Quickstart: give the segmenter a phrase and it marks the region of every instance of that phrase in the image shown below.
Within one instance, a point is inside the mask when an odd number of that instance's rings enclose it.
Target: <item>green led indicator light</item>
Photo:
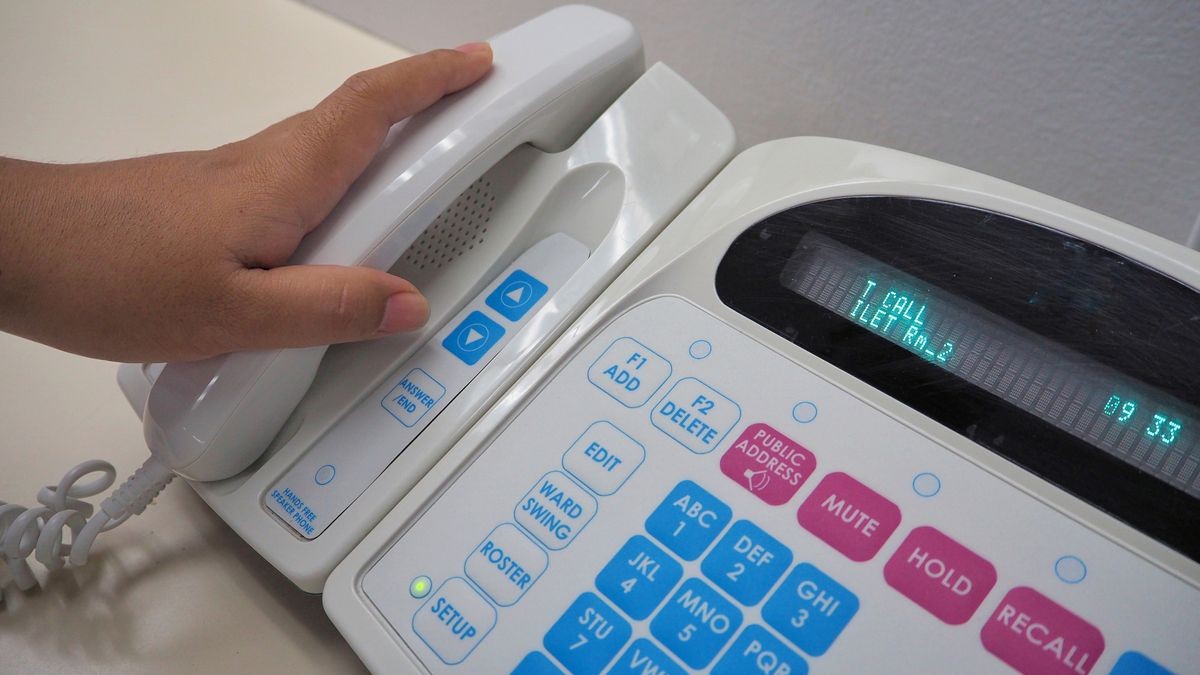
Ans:
[[[421,575],[412,580],[409,587],[410,594],[413,598],[420,599],[426,597],[432,589],[432,581],[429,576]]]

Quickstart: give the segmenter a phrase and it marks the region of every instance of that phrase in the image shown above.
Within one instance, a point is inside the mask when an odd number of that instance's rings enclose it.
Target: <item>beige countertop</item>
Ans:
[[[67,163],[214,146],[252,133],[278,119],[312,105],[353,71],[404,56],[406,52],[289,0],[105,1],[7,0],[0,7],[0,155]],[[225,526],[185,484],[176,480],[146,513],[98,539],[90,565],[49,574],[35,562],[45,588],[27,594],[17,590],[5,572],[0,572],[0,672],[340,672],[363,668],[324,614],[319,597],[303,594]],[[54,482],[75,463],[92,457],[116,464],[121,480],[147,456],[140,423],[116,386],[116,364],[80,358],[0,332],[0,500],[32,505],[38,486]]]

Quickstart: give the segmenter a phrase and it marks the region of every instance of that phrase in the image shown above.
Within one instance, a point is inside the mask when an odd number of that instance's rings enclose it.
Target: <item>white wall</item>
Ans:
[[[853,0],[591,0],[596,5],[630,18],[642,32],[648,59],[668,62],[731,116],[744,146],[775,137],[810,134],[844,137],[902,149],[982,171],[1076,203],[1183,242],[1200,215],[1200,0],[1060,0],[1051,2],[919,0],[876,2]],[[558,4],[547,0],[307,0],[317,6],[406,47],[421,50],[483,38]]]

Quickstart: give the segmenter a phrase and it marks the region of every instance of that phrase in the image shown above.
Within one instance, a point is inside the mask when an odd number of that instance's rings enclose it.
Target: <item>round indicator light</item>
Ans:
[[[429,594],[432,589],[432,581],[428,576],[422,575],[412,579],[409,587],[410,595],[414,598],[418,599],[423,598]]]

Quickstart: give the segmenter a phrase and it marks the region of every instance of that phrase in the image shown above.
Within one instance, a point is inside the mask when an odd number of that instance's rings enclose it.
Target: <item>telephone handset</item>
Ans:
[[[561,7],[490,40],[496,60],[492,71],[473,87],[447,98],[392,129],[378,156],[322,226],[307,236],[289,262],[297,264],[363,265],[387,270],[450,203],[498,160],[525,143],[551,153],[569,145],[588,122],[596,117],[642,72],[641,43],[631,25],[615,16],[587,7]],[[233,353],[197,362],[168,364],[151,387],[143,415],[146,442],[157,459],[180,475],[196,481],[220,480],[238,473],[255,461],[286,421],[311,384],[326,347]]]

